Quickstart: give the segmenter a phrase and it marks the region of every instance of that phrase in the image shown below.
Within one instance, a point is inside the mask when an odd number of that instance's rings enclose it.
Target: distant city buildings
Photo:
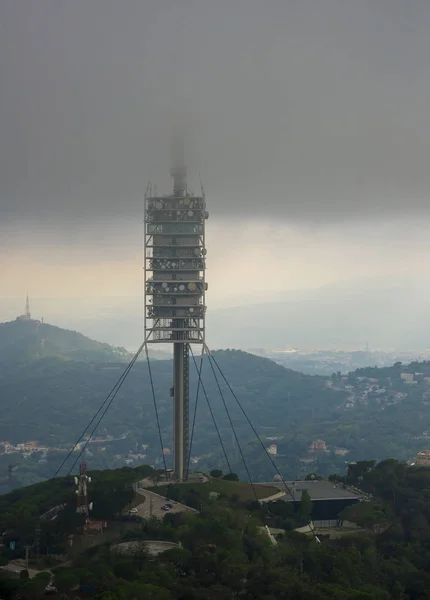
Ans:
[[[318,439],[313,441],[309,448],[309,451],[313,453],[317,453],[328,452],[328,449],[325,441],[320,439]]]
[[[275,444],[271,444],[267,449],[267,451],[270,455],[275,456],[277,455],[277,445]]]
[[[397,362],[409,363],[418,360],[430,360],[430,351],[412,351],[403,352],[376,350],[367,351],[353,350],[327,349],[303,350],[298,349],[282,351],[258,349],[252,349],[252,353],[269,358],[282,365],[308,374],[318,374],[322,375],[343,374],[372,365],[379,367],[388,367]],[[327,383],[328,387],[333,384]]]

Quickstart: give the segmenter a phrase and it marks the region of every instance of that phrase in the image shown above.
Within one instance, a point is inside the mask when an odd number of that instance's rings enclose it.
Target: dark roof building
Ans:
[[[353,490],[350,488],[344,488],[343,484],[333,483],[327,480],[315,480],[295,481],[277,482],[271,482],[270,485],[277,488],[281,491],[285,490],[285,483],[290,491],[282,500],[289,501],[300,501],[302,493],[305,489],[308,493],[312,501],[326,500],[355,499],[360,500],[365,496],[357,490]]]
[[[313,521],[330,521],[338,519],[339,513],[345,508],[366,499],[366,495],[357,490],[345,487],[341,484],[335,484],[325,479],[323,480],[287,481],[284,483],[280,482],[271,482],[270,485],[287,492],[281,497],[275,499],[279,501],[292,502],[300,502],[303,491],[307,491],[313,504],[312,517]],[[285,484],[289,488],[289,493],[285,489]]]

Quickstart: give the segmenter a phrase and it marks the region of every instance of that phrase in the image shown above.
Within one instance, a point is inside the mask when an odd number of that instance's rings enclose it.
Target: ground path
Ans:
[[[149,518],[152,516],[158,518],[162,518],[167,512],[172,513],[177,513],[186,512],[197,513],[198,511],[183,504],[170,500],[165,497],[143,488],[137,487],[136,485],[135,489],[136,493],[144,497],[145,501],[141,504],[137,504],[134,508],[138,511],[134,513],[143,518]],[[162,507],[167,503],[172,505],[169,511],[162,510]]]

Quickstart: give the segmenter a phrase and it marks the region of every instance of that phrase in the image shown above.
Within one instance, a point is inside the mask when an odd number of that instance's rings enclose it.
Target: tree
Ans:
[[[312,509],[312,501],[310,496],[307,490],[303,490],[301,497],[300,504],[300,508],[299,508],[301,516],[307,521],[311,521]]]
[[[340,516],[342,520],[346,520],[354,522],[360,527],[370,529],[376,533],[382,531],[392,522],[393,516],[388,505],[380,501],[376,501],[372,502],[361,502],[348,507],[341,512]]]
[[[218,469],[214,469],[210,471],[210,476],[214,478],[221,478],[223,475],[222,470]]]
[[[163,472],[154,470],[154,471],[151,476],[152,481],[154,486],[156,487],[161,480],[162,478],[162,473]]]
[[[79,584],[80,580],[80,575],[79,571],[75,569],[66,568],[62,568],[64,567],[56,569],[54,577],[54,583],[57,588],[59,592],[67,592],[73,589]]]
[[[369,460],[367,461],[359,461],[348,465],[348,470],[346,478],[347,482],[356,485],[362,480],[364,475],[368,473],[374,469],[377,460]]]

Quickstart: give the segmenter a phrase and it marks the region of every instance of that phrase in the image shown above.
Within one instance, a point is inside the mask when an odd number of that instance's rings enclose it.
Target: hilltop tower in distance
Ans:
[[[21,320],[19,321],[26,320],[31,320],[31,315],[30,308],[29,297],[28,292],[26,296],[25,313],[22,315],[18,316],[16,320]]]
[[[205,279],[205,221],[208,217],[203,189],[198,197],[189,192],[187,185],[187,171],[184,160],[184,142],[181,136],[175,140],[172,173],[173,183],[173,194],[165,196],[153,195],[151,186],[145,196],[145,240],[144,244],[145,280],[145,338],[148,343],[173,343],[174,358],[172,395],[173,399],[173,462],[174,478],[179,481],[187,480],[188,474],[189,433],[189,358],[190,344],[205,345],[205,293],[207,286]]]

